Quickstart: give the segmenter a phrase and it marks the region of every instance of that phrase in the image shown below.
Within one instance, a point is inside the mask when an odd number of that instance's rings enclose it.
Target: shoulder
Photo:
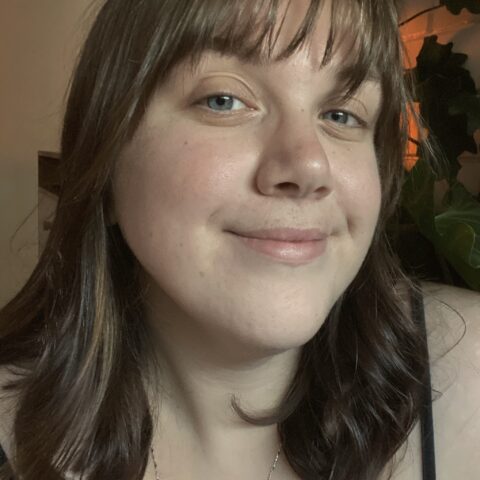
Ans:
[[[466,316],[465,320],[472,321],[472,316],[478,315],[480,308],[480,293],[470,290],[432,282],[421,282],[422,291],[424,296],[425,308],[435,309],[437,313],[442,312],[441,315],[449,311],[456,317],[459,313]],[[457,314],[453,310],[458,310]]]
[[[443,359],[457,360],[469,364],[471,373],[480,373],[472,367],[480,368],[480,293],[460,288],[429,282],[422,282],[422,289],[424,301],[425,315],[431,365],[433,369]]]
[[[434,432],[437,468],[444,478],[474,478],[478,473],[479,464],[477,458],[476,451],[480,442],[480,293],[437,283],[423,282],[422,287],[424,296],[425,316],[430,357],[430,366],[432,387]]]
[[[421,282],[422,289],[428,345],[430,360],[430,370],[432,389],[432,407],[436,471],[438,478],[478,478],[479,465],[477,452],[480,441],[480,293],[432,282]],[[419,421],[409,436],[408,440],[395,456],[396,464],[394,475],[389,477],[387,468],[380,480],[422,480],[422,472],[421,427]],[[406,313],[410,312],[408,289],[402,283],[399,287]]]

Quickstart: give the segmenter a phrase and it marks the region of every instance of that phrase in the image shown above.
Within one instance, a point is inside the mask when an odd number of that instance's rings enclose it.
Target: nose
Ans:
[[[266,135],[262,131],[262,146],[261,159],[256,178],[257,187],[263,195],[319,199],[326,196],[331,192],[332,184],[332,178],[329,160],[321,141],[315,119],[303,112],[299,114],[286,116]]]

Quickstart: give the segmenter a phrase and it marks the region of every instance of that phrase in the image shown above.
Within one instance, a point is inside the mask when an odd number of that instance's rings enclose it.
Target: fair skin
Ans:
[[[145,270],[148,283],[148,320],[157,332],[165,375],[162,383],[168,394],[162,400],[160,419],[154,442],[157,459],[167,478],[227,479],[266,478],[278,447],[277,426],[257,427],[242,422],[229,406],[230,395],[235,393],[245,407],[259,409],[275,406],[290,383],[301,348],[318,331],[336,300],[356,275],[370,245],[378,217],[381,191],[373,140],[375,122],[382,102],[379,84],[369,80],[346,105],[340,104],[337,75],[342,56],[319,71],[328,33],[329,11],[323,10],[310,52],[305,48],[282,62],[265,66],[241,63],[237,58],[206,51],[199,69],[194,74],[182,65],[155,94],[134,137],[118,160],[114,176],[115,217],[129,246]],[[267,228],[271,227],[321,228],[330,234],[326,254],[305,265],[285,264],[247,249],[224,230]],[[293,6],[273,54],[284,48],[305,14],[306,3]],[[218,108],[215,95],[227,89],[236,99],[226,113]],[[282,462],[275,470],[277,478],[291,478],[292,474]]]
[[[225,480],[266,479],[279,444],[275,426],[257,427],[242,422],[230,408],[230,394],[236,394],[242,406],[256,410],[274,406],[290,383],[301,347],[318,331],[335,301],[356,275],[371,242],[380,207],[380,183],[373,146],[373,129],[381,102],[381,93],[377,83],[368,81],[348,104],[340,106],[334,94],[341,57],[318,71],[328,30],[328,10],[320,17],[311,51],[300,50],[284,61],[266,66],[242,64],[234,57],[207,52],[197,73],[180,67],[154,96],[134,137],[118,161],[114,177],[115,217],[125,238],[144,269],[148,286],[148,320],[155,332],[164,371],[160,416],[153,443],[162,478],[173,480]],[[437,298],[456,304],[470,327],[459,347],[432,367],[432,385],[442,390],[446,362],[461,366],[459,377],[434,408],[440,478],[474,478],[473,446],[480,441],[479,415],[473,416],[480,397],[478,347],[480,343],[478,294],[445,287],[434,293],[430,284],[427,290],[427,326],[434,351],[444,351],[437,323],[457,341],[459,329],[457,317],[441,306]],[[292,266],[266,257],[239,244],[225,230],[240,228],[263,228],[281,226],[326,228],[330,234],[326,253],[308,264]],[[294,2],[274,52],[281,51],[305,13],[306,2]],[[416,431],[411,435],[413,461],[404,460],[396,480],[420,480],[419,453],[415,448]],[[3,403],[0,427],[0,443],[9,454],[11,413]],[[271,480],[299,479],[281,455]],[[214,96],[227,89],[235,98],[229,112],[222,111]],[[459,444],[457,455],[449,455],[447,449],[452,439]],[[145,480],[155,480],[153,465],[149,460]],[[467,436],[457,434],[468,416]],[[358,126],[356,115],[368,125]]]
[[[480,326],[479,318],[480,306],[480,295],[475,292],[430,282],[421,282],[424,297],[426,324],[431,363],[431,374],[432,388],[442,392],[440,399],[433,393],[433,413],[437,480],[464,479],[475,479],[478,473],[478,446],[480,442]],[[408,437],[408,446],[401,447],[397,456],[399,463],[391,480],[422,480],[419,423]],[[198,465],[192,451],[185,446],[177,450],[172,446],[169,450],[168,460],[175,474],[164,478],[192,480],[202,478],[195,469]],[[5,397],[0,400],[0,443],[8,458],[13,458],[12,430],[16,404],[14,399]],[[272,480],[299,480],[280,456],[280,461],[273,473]],[[0,386],[15,377],[5,366],[0,371]],[[231,471],[242,467],[238,461],[245,459],[237,454],[231,457]],[[149,462],[144,480],[155,480],[153,465]],[[214,472],[209,479],[222,480],[236,477]],[[378,480],[387,480],[388,476],[384,473]],[[459,315],[465,320],[466,328],[464,337],[464,326]],[[265,457],[262,465],[269,462],[269,458]],[[259,478],[258,472],[253,478]],[[405,458],[400,460],[405,452]],[[461,339],[457,346],[452,348]]]
[[[430,282],[422,282],[429,353],[433,403],[432,406],[437,480],[462,479],[477,479],[479,470],[478,449],[480,442],[480,304],[480,293]],[[391,480],[422,480],[422,465],[420,424],[417,425],[408,438],[408,444],[401,447],[396,456],[400,462]],[[379,480],[386,480],[388,476],[381,476]],[[404,459],[400,460],[405,453]]]

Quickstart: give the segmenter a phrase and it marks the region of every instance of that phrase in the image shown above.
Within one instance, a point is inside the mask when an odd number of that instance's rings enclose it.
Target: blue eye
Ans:
[[[355,116],[348,112],[341,110],[333,110],[328,112],[324,115],[326,119],[335,123],[352,127],[362,126],[364,122],[363,122]]]
[[[234,111],[232,109],[236,102],[241,104],[246,107],[244,103],[232,95],[221,93],[216,94],[208,96],[198,102],[203,105],[205,101],[210,110],[224,112]]]

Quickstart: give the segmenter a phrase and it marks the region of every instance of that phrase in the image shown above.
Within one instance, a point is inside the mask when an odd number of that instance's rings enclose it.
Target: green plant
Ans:
[[[408,270],[430,279],[465,287],[480,291],[480,199],[471,195],[456,178],[460,167],[458,156],[464,152],[479,153],[474,137],[474,132],[480,128],[480,96],[471,74],[464,66],[468,57],[464,54],[453,52],[453,43],[439,44],[436,36],[425,37],[415,68],[407,71],[406,75],[414,82],[414,100],[419,103],[420,115],[428,129],[428,134],[443,157],[439,163],[440,167],[434,170],[428,161],[429,153],[423,144],[415,139],[411,139],[417,146],[418,161],[406,175],[399,214],[396,224],[391,226],[392,241],[404,265]],[[442,0],[440,4],[418,13],[401,24],[405,24],[423,14],[439,8],[446,8],[453,14],[459,14],[464,7],[472,13],[480,14],[480,0]],[[448,188],[439,206],[434,204],[435,184],[440,181],[446,182]]]

